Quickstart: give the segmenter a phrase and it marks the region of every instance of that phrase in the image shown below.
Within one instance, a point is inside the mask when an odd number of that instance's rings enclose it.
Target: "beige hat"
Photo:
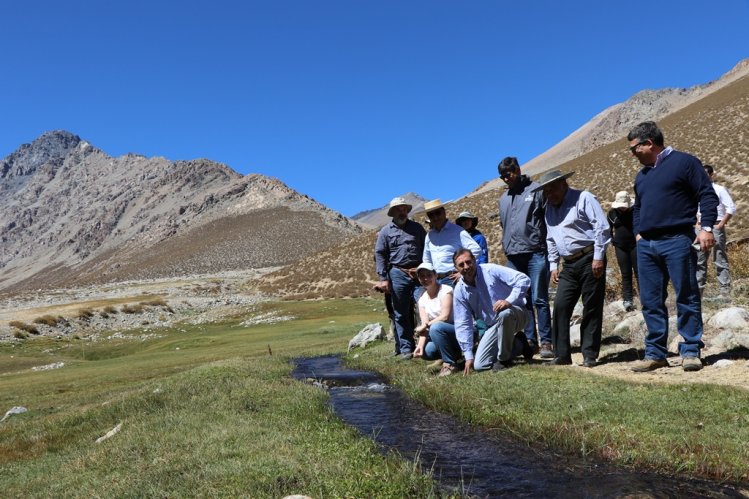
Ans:
[[[455,222],[457,225],[461,225],[462,220],[467,219],[472,219],[473,221],[473,228],[476,228],[478,224],[478,217],[477,217],[470,212],[468,211],[462,211],[458,216]]]
[[[530,192],[537,192],[543,189],[547,185],[551,184],[557,181],[564,180],[572,176],[575,172],[571,172],[564,174],[559,170],[553,170],[542,175],[540,179],[538,180],[539,186]]]
[[[615,197],[615,201],[610,206],[615,209],[618,208],[630,208],[632,205],[632,201],[630,197],[626,191],[619,191]]]
[[[439,198],[431,201],[424,203],[424,209],[427,214],[432,211],[438,210],[438,209],[443,207],[444,206],[441,202]]]
[[[395,207],[404,205],[408,207],[408,213],[413,209],[412,205],[407,202],[404,197],[396,197],[391,200],[387,214],[387,215],[391,217],[393,216],[392,212]]]

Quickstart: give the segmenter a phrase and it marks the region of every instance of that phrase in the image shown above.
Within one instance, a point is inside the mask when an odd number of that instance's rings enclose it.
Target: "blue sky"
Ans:
[[[714,80],[749,55],[749,0],[696,1],[690,0],[632,3],[597,1],[325,1],[132,0],[124,2],[42,0],[30,2],[7,2],[2,9],[0,40],[0,158],[51,129],[72,131],[114,157],[130,152],[173,159],[207,158],[224,163],[241,173],[260,173],[275,177],[345,215],[383,205],[395,196],[412,190],[427,198],[456,199],[496,175],[496,163],[507,154],[519,157],[521,164],[551,147],[602,110],[646,88],[686,87]]]

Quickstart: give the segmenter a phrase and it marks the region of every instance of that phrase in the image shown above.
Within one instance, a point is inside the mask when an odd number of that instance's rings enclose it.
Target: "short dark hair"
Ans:
[[[498,170],[499,174],[515,171],[520,168],[518,161],[516,157],[510,157],[508,156],[501,160],[501,161],[498,165]]]
[[[708,164],[704,164],[703,166],[708,175],[712,175],[714,172],[714,168],[713,166]]]
[[[456,262],[457,258],[466,253],[470,254],[473,259],[475,260],[475,256],[473,254],[469,249],[465,248],[461,248],[454,252],[452,259],[454,264]]]
[[[664,137],[662,132],[658,127],[654,121],[646,121],[637,125],[631,130],[627,136],[627,140],[631,141],[635,139],[639,141],[651,140],[655,146],[663,147],[664,143]]]

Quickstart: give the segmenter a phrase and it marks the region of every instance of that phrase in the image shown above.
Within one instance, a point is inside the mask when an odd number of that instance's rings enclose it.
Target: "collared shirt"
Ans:
[[[502,229],[502,245],[506,255],[513,255],[529,253],[545,252],[546,227],[544,217],[544,200],[542,191],[533,192],[540,184],[531,181],[529,177],[522,175],[514,187],[510,187],[500,196],[499,205],[500,225]]]
[[[402,229],[392,221],[380,230],[375,246],[375,259],[376,271],[382,280],[387,279],[387,273],[392,266],[411,268],[418,266],[422,260],[426,232],[422,225],[412,220],[408,220]]]
[[[493,309],[493,304],[500,300],[505,300],[514,305],[524,307],[526,294],[530,284],[530,278],[522,273],[509,268],[494,264],[477,265],[475,286],[468,285],[463,278],[458,283],[454,291],[453,302],[453,312],[456,335],[458,342],[466,360],[473,359],[474,328],[474,319],[482,319],[489,328],[496,322],[496,314]]]
[[[724,218],[726,214],[734,215],[736,211],[736,207],[734,202],[726,188],[720,185],[713,183],[713,187],[719,199],[719,203],[717,207],[717,221],[720,222]]]
[[[600,205],[594,195],[589,192],[569,188],[560,206],[556,207],[547,202],[545,217],[547,228],[547,237],[548,257],[552,271],[557,269],[559,257],[569,257],[594,243],[594,260],[603,260],[607,247],[610,242],[610,233],[608,221]]]
[[[672,146],[668,146],[662,151],[657,155],[655,164],[651,168],[655,168],[660,165],[665,158],[669,155],[670,155],[673,150]]]
[[[459,249],[464,248],[469,249],[477,260],[481,253],[481,249],[469,234],[459,226],[447,220],[441,230],[432,229],[428,232],[424,245],[423,262],[432,264],[436,273],[441,274],[454,271],[453,254]]]

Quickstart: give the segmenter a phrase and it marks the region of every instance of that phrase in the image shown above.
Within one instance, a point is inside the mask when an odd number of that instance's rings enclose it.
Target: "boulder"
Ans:
[[[721,332],[717,335],[709,340],[709,346],[711,351],[729,351],[735,349],[745,349],[749,350],[749,334],[745,333],[734,333],[736,332],[726,330]]]
[[[613,332],[620,336],[630,336],[638,332],[644,332],[645,328],[644,320],[641,313],[637,313],[628,316],[616,325]]]
[[[749,328],[749,313],[744,308],[736,307],[731,307],[722,310],[717,313],[708,321],[708,325],[716,328],[723,329],[740,330]]]
[[[359,347],[364,347],[373,342],[385,339],[385,335],[381,324],[377,323],[373,323],[366,326],[349,341],[348,346],[348,351],[350,351],[354,348]]]
[[[4,421],[11,416],[17,414],[21,414],[27,412],[27,408],[20,406],[16,406],[14,407],[13,407],[7,411],[2,419],[0,419],[0,423]]]
[[[713,367],[718,368],[723,368],[728,367],[734,364],[736,362],[728,359],[720,359],[713,364]]]
[[[581,324],[575,324],[570,326],[570,344],[572,348],[581,347]]]

